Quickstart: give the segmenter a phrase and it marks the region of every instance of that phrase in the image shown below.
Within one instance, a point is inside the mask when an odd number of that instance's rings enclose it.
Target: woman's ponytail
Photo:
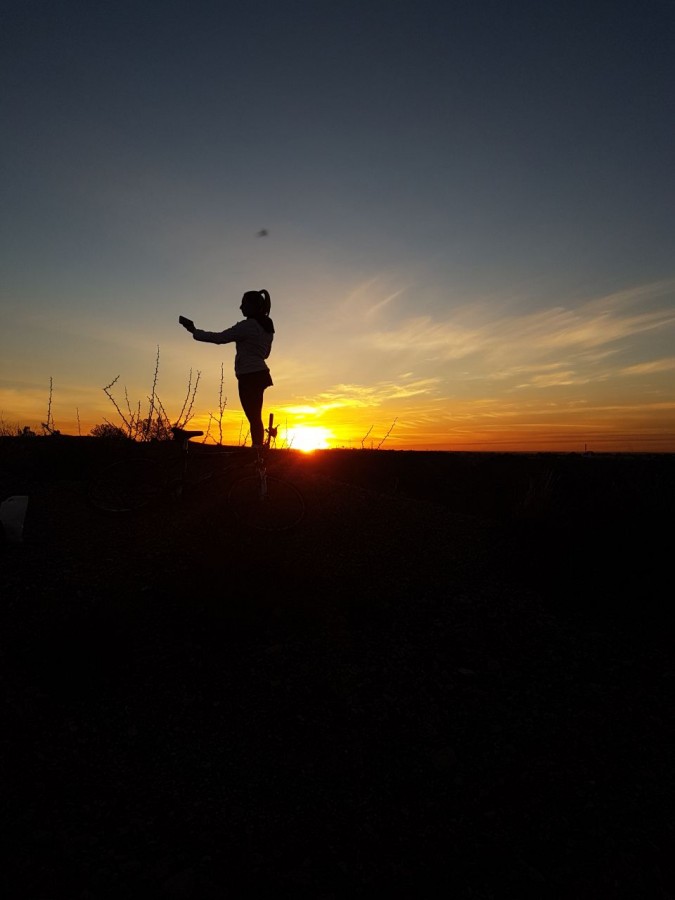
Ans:
[[[242,299],[243,303],[246,303],[246,311],[243,306],[241,307],[246,317],[255,319],[267,333],[274,333],[274,325],[269,315],[271,308],[271,300],[268,290],[258,290],[256,291],[246,291]]]

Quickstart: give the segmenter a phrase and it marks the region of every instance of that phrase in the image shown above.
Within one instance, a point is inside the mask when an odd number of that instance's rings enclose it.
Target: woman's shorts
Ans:
[[[263,390],[268,387],[273,385],[270,370],[262,370],[257,372],[241,374],[237,376],[240,388],[247,390]]]

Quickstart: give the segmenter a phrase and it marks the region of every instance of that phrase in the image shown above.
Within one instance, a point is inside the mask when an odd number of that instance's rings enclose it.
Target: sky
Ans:
[[[5,429],[49,422],[64,434],[87,434],[94,425],[146,412],[153,392],[174,421],[197,385],[189,428],[222,428],[225,442],[242,442],[246,434],[233,371],[234,346],[197,343],[177,324],[180,313],[214,332],[238,322],[241,295],[250,288],[270,291],[276,334],[269,363],[274,383],[264,398],[286,445],[421,450],[675,452],[675,0],[566,0],[560,3],[520,0],[246,0],[132,0],[0,0],[0,59],[3,138],[0,144],[0,425]]]

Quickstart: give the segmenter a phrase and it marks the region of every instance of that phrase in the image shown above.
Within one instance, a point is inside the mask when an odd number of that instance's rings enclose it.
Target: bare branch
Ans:
[[[223,363],[221,361],[221,372],[219,390],[219,417],[218,421],[219,431],[219,445],[222,445],[223,441],[222,430],[222,421],[224,409],[227,402],[227,397],[223,402],[223,395],[224,373]]]
[[[192,418],[193,412],[192,412],[195,399],[201,375],[201,371],[197,370],[196,377],[189,404],[187,411],[185,415],[185,424]],[[191,378],[191,372],[190,375]]]
[[[147,421],[148,423],[148,428],[151,428],[155,405],[156,389],[158,378],[160,354],[160,349],[158,344],[157,350],[154,375],[151,393],[149,400],[149,408]]]
[[[131,418],[134,428],[134,439],[143,439],[143,430],[142,432],[143,425],[141,417],[141,403],[139,399],[135,413],[131,414],[132,418]]]
[[[242,439],[242,435],[244,424],[244,420],[243,417],[240,421],[239,442],[238,446],[245,446],[247,440],[250,434],[250,430],[248,427],[244,434],[243,441]]]
[[[384,437],[377,446],[377,449],[380,449],[388,437],[391,433],[396,423],[398,417],[396,417]]]
[[[130,421],[128,421],[114,397],[111,390],[118,381],[120,376],[118,375],[107,385],[102,389],[112,403],[125,426],[128,432],[128,436],[131,437],[132,427]],[[127,399],[127,406],[128,404],[128,397]]]
[[[176,427],[183,428],[188,420],[184,417],[190,394],[192,382],[192,369],[190,369],[189,374],[187,390],[180,412],[176,421]]]
[[[161,430],[168,434],[171,434],[171,422],[168,415],[165,410],[158,394],[156,397],[156,403],[158,410],[157,420],[161,425]],[[158,424],[158,437],[160,428]]]
[[[53,385],[53,380],[50,376],[49,383],[49,393],[48,402],[47,419],[46,423],[41,423],[44,431],[48,434],[54,433],[55,429],[51,411],[52,407]]]
[[[361,449],[364,449],[364,444],[366,440],[370,434],[373,428],[373,426],[371,425],[364,437],[361,440]]]

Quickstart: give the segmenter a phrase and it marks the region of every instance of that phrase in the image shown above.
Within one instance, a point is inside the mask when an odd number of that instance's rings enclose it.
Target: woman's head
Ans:
[[[265,290],[258,291],[248,291],[244,293],[240,307],[244,317],[255,319],[266,332],[270,333],[274,333],[274,325],[269,315],[271,308],[271,302],[269,292]]]
[[[255,318],[269,316],[271,309],[271,302],[269,292],[264,289],[259,291],[246,291],[243,296],[240,308],[244,316]]]

